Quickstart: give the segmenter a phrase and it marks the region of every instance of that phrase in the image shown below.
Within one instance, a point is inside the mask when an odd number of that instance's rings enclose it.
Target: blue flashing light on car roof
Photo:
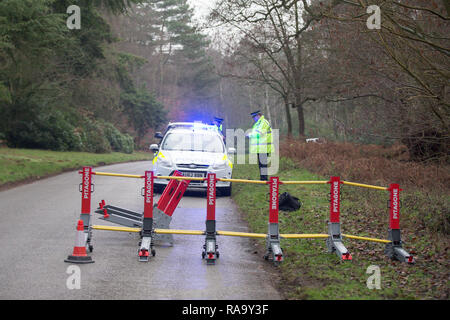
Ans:
[[[169,123],[168,128],[168,129],[179,128],[183,128],[189,130],[205,130],[218,132],[218,130],[216,126],[207,124],[200,122],[176,122],[174,123]]]
[[[194,128],[202,128],[200,129],[206,128],[207,125],[203,123],[200,121],[195,121],[193,124]]]

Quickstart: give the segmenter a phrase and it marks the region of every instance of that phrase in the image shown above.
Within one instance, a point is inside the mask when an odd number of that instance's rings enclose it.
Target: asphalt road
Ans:
[[[91,255],[95,263],[80,266],[80,289],[70,289],[67,285],[73,275],[72,265],[63,261],[72,252],[75,242],[75,229],[80,213],[80,194],[77,187],[82,177],[74,171],[11,189],[0,193],[0,299],[170,299],[182,300],[195,299],[230,300],[269,300],[282,298],[275,288],[277,273],[270,264],[262,259],[263,252],[254,253],[256,249],[253,240],[245,238],[227,237],[218,237],[220,256],[215,265],[208,265],[200,258],[205,236],[174,235],[175,242],[173,247],[156,247],[156,256],[146,263],[138,261],[137,254],[139,234],[94,230],[93,239],[94,251]],[[142,179],[115,178],[94,176],[95,190],[92,203],[94,209],[103,198],[109,204],[142,212],[143,202],[140,192],[143,183]],[[203,192],[190,192],[181,201],[173,216],[171,228],[179,229],[204,230],[206,217],[206,200]],[[240,217],[235,204],[227,197],[218,197],[216,208],[217,230],[249,232]],[[151,162],[138,162],[104,167],[95,170],[121,173],[142,174],[151,167]],[[94,213],[91,219],[93,224],[107,224]]]

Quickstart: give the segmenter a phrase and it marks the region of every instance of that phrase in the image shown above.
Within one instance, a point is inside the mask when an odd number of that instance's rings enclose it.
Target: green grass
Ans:
[[[142,152],[136,152],[132,154],[127,154],[114,152],[107,154],[97,154],[82,152],[62,152],[42,150],[22,149],[0,148],[0,186],[27,180],[32,179],[37,179],[69,170],[80,168],[83,166],[97,166],[123,162],[143,160],[150,160],[154,156],[150,153]]]
[[[410,223],[405,220],[401,231],[406,251],[413,249],[419,253],[416,265],[410,265],[391,260],[385,256],[383,244],[344,239],[344,244],[353,256],[353,261],[341,261],[335,254],[328,253],[324,239],[315,239],[301,240],[297,239],[283,240],[281,244],[285,257],[284,262],[279,266],[281,277],[280,288],[287,299],[365,299],[448,299],[448,260],[441,254],[447,250],[438,246],[447,243],[438,241],[435,236],[427,233],[420,234],[414,232],[414,218]],[[341,226],[343,233],[386,239],[388,226],[388,211],[386,207],[387,194],[376,190],[342,187]],[[286,191],[300,199],[303,205],[297,212],[279,212],[280,233],[327,233],[327,224],[329,216],[329,185],[280,185],[280,193]],[[234,183],[232,197],[243,213],[252,232],[267,233],[268,213],[268,188],[264,186]],[[329,180],[329,177],[322,177],[297,167],[291,160],[281,158],[279,174],[281,180]],[[248,179],[259,179],[257,165],[235,165],[233,178]],[[367,268],[371,265],[379,266],[381,271],[381,289],[368,289],[366,283],[370,274],[366,274]],[[407,220],[414,215],[414,211],[406,202],[402,219]],[[440,258],[428,259],[426,255],[440,254]],[[264,240],[259,243],[264,247]]]

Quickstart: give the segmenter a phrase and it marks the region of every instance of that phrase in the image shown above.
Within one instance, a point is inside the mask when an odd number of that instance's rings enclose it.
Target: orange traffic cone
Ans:
[[[85,244],[84,227],[83,222],[84,221],[80,220],[78,221],[77,230],[76,241],[72,256],[71,254],[68,258],[64,260],[65,262],[72,263],[81,264],[94,263],[94,262],[91,257],[87,255]]]

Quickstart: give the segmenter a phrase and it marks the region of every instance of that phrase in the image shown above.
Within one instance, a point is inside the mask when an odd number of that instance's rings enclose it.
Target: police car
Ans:
[[[164,135],[156,132],[155,137],[161,139],[160,144],[153,144],[149,147],[155,154],[153,161],[153,169],[155,176],[170,176],[177,170],[187,177],[206,178],[208,173],[215,173],[217,178],[232,178],[232,173],[233,165],[227,154],[233,154],[237,151],[233,148],[226,149],[222,135],[218,130],[216,126],[193,122],[178,122],[176,123],[169,123],[168,127]],[[217,181],[217,188],[218,194],[225,196],[231,196],[231,182],[227,182]],[[160,194],[169,181],[166,179],[155,179],[154,184],[154,191]],[[191,181],[188,188],[207,188],[206,181]]]

